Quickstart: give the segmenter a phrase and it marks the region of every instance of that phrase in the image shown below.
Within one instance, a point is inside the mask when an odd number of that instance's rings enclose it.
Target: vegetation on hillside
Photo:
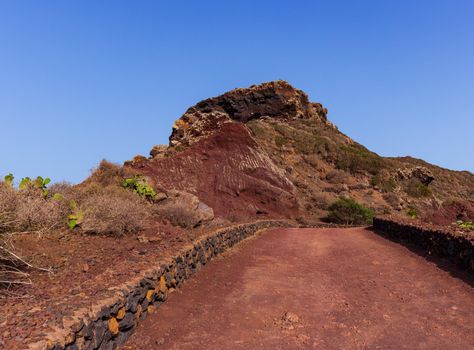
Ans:
[[[374,214],[373,210],[365,207],[351,198],[342,197],[333,203],[328,207],[328,214],[325,219],[326,221],[338,224],[353,225],[365,225],[372,224]]]
[[[472,230],[474,230],[474,222],[467,222],[459,221],[458,224],[459,227],[462,228]]]
[[[150,203],[156,195],[153,189],[148,185],[144,179],[129,173],[124,168],[107,161],[103,160],[83,184],[75,186],[65,183],[55,184],[48,188],[49,178],[38,177],[34,180],[27,178],[22,179],[17,189],[13,184],[13,177],[10,173],[0,184],[0,233],[29,232],[41,233],[57,229],[69,229],[98,234],[110,234],[117,235],[138,231],[144,228],[146,218],[151,215]]]

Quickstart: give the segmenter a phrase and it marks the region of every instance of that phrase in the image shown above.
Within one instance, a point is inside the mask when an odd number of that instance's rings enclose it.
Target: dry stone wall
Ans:
[[[46,341],[29,345],[29,349],[63,350],[96,349],[105,350],[114,349],[124,343],[137,326],[140,321],[146,318],[147,314],[155,312],[160,305],[167,300],[169,294],[181,286],[184,281],[192,276],[212,259],[246,238],[253,235],[260,230],[272,227],[289,227],[289,223],[278,221],[262,221],[254,223],[241,225],[217,231],[198,241],[192,246],[178,254],[170,262],[152,268],[140,277],[117,290],[116,297],[104,300],[87,310],[78,310],[77,315],[64,323],[64,327],[53,334],[49,334]]]
[[[470,233],[454,231],[447,228],[411,223],[401,222],[386,218],[374,218],[373,226],[376,232],[380,233],[403,244],[414,246],[421,249],[431,255],[447,258],[461,268],[474,272],[474,235]]]

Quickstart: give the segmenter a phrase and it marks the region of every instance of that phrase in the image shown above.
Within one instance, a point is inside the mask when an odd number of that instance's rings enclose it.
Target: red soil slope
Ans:
[[[205,203],[213,208],[216,215],[230,219],[249,218],[258,216],[267,217],[292,217],[298,212],[297,203],[294,196],[294,188],[281,169],[277,167],[251,136],[246,126],[242,124],[232,123],[223,124],[219,131],[197,142],[185,150],[169,158],[153,159],[131,165],[151,180],[157,188],[183,190],[195,194]]]
[[[474,221],[474,202],[466,200],[458,200],[446,201],[443,205],[429,213],[424,219],[434,224],[441,225],[448,225],[459,220],[466,221]]]

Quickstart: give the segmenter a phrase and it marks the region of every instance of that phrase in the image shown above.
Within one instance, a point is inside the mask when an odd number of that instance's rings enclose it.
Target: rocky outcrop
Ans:
[[[180,145],[188,146],[218,130],[223,124],[231,122],[245,123],[253,119],[262,118],[273,118],[284,119],[317,117],[327,122],[327,111],[320,103],[310,103],[306,94],[283,81],[276,81],[253,86],[245,89],[236,89],[214,98],[207,99],[188,109],[184,115],[175,122],[170,139],[170,146],[176,146]]]
[[[433,181],[435,180],[435,178],[431,171],[425,167],[421,166],[419,166],[412,168],[398,169],[395,175],[395,180],[408,180],[414,178],[418,179],[421,183],[427,186]]]
[[[161,158],[165,157],[167,150],[168,150],[168,146],[164,145],[155,145],[150,152],[150,157],[153,158]]]

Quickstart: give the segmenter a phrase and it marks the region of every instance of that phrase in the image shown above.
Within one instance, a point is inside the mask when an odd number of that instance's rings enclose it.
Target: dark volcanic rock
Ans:
[[[316,116],[326,121],[327,110],[319,104],[309,102],[307,94],[283,81],[276,81],[252,86],[248,88],[242,88],[236,89],[214,98],[207,99],[188,109],[186,113],[174,124],[172,133],[170,137],[170,145],[190,145],[202,137],[211,134],[224,124],[232,121],[244,123],[254,119],[267,117],[287,119],[296,118],[308,118]]]

